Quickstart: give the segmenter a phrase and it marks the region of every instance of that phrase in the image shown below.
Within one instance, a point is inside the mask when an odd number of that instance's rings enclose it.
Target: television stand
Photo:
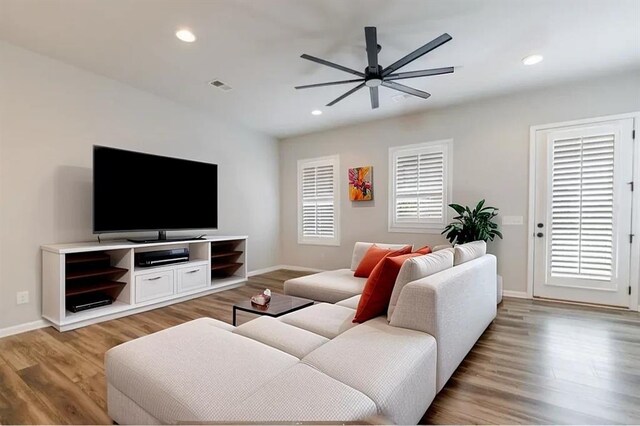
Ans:
[[[247,266],[246,262],[247,236],[209,236],[202,239],[182,242],[168,241],[139,244],[118,240],[50,245],[42,246],[42,316],[60,331],[64,331],[157,308],[211,294],[244,284],[247,279]],[[155,250],[166,250],[175,248],[187,248],[190,252],[188,262],[142,267],[136,265],[135,258],[137,254]],[[112,303],[104,306],[95,306],[90,309],[73,311],[79,297],[97,296],[105,293]]]
[[[200,240],[205,239],[205,235],[201,235],[196,237],[183,237],[167,238],[166,231],[158,231],[158,238],[131,239],[126,240],[135,243],[145,243],[166,242],[164,241],[171,242],[189,241],[196,240]]]

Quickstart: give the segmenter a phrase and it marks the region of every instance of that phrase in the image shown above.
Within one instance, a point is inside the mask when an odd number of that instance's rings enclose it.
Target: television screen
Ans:
[[[199,229],[217,229],[217,165],[195,161],[153,155],[99,146],[94,146],[93,163],[94,190],[93,195],[94,233],[129,231]]]

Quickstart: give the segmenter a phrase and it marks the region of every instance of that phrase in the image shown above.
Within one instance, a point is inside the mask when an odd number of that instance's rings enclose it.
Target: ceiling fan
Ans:
[[[378,87],[382,86],[425,99],[431,97],[429,93],[406,86],[396,82],[397,80],[453,73],[454,67],[437,68],[425,70],[395,73],[400,69],[429,52],[444,44],[452,39],[450,35],[445,33],[407,55],[385,68],[378,64],[378,57],[381,47],[377,42],[377,32],[376,27],[364,27],[365,35],[368,66],[361,72],[306,54],[301,55],[301,58],[308,60],[355,75],[360,78],[354,79],[299,86],[294,87],[298,89],[303,89],[353,83],[360,83],[339,97],[327,104],[327,106],[332,106],[364,87],[369,87],[372,109],[378,108],[379,104]]]

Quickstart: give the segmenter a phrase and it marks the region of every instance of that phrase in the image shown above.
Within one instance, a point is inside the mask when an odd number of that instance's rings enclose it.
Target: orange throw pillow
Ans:
[[[408,259],[414,257],[421,256],[421,253],[410,253],[402,255],[384,257],[373,270],[366,283],[353,320],[354,323],[362,323],[383,314],[387,311],[397,276],[403,263]]]
[[[374,243],[367,251],[356,269],[354,273],[354,277],[368,278],[373,270],[380,261],[386,257],[406,254],[411,252],[411,246],[406,246],[401,249],[395,250],[378,247]]]
[[[432,251],[431,247],[427,245],[415,251],[414,253],[418,253],[424,255],[426,255],[432,253]]]

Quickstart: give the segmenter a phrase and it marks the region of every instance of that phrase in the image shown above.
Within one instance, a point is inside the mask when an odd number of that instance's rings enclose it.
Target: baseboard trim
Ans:
[[[45,320],[38,320],[31,322],[17,325],[1,329],[0,330],[0,338],[6,337],[27,332],[30,331],[51,326],[51,323]]]
[[[290,265],[276,265],[270,267],[249,271],[247,275],[249,277],[266,273],[272,272],[283,269],[306,272],[322,272],[323,270],[321,269]]]
[[[526,299],[530,299],[530,298],[526,292],[521,291],[517,291],[503,290],[503,296],[506,297],[517,298]]]

